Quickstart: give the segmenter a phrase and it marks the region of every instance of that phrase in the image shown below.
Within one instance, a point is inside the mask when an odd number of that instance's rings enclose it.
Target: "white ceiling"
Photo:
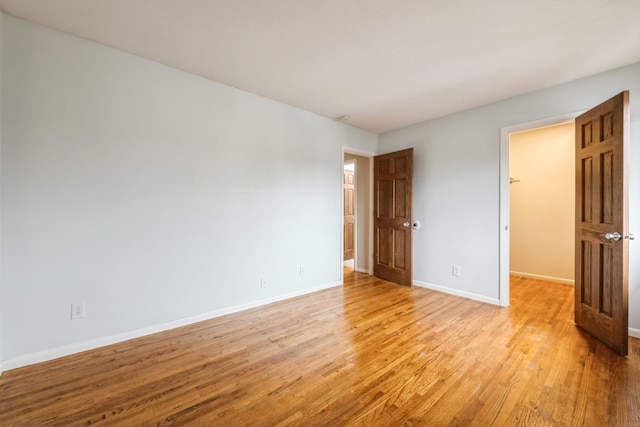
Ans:
[[[353,126],[379,133],[640,61],[640,0],[237,0],[0,0],[0,6],[5,13],[85,38],[331,118],[348,115]]]

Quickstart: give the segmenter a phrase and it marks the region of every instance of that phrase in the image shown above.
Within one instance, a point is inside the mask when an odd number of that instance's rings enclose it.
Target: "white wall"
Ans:
[[[510,267],[512,274],[568,283],[574,282],[575,223],[575,140],[574,122],[530,130],[511,133],[509,141],[509,175],[520,180],[509,185],[510,199]]]
[[[415,146],[414,205],[415,218],[422,220],[423,228],[414,234],[414,278],[417,283],[436,285],[457,293],[463,293],[499,302],[499,200],[500,128],[588,109],[626,89],[630,90],[631,105],[630,200],[630,231],[640,235],[640,129],[640,63],[590,77],[422,123],[380,136],[380,151],[384,153]],[[630,242],[629,322],[634,334],[640,334],[640,280],[640,239]],[[452,277],[451,266],[455,263],[462,266],[462,277]]]
[[[4,31],[2,199],[2,322],[4,326],[4,359],[16,366],[25,360],[38,361],[54,349],[244,304],[340,283],[342,259],[340,251],[342,145],[376,152],[377,135],[118,51],[7,16]],[[86,319],[70,321],[70,303],[86,302]],[[260,277],[268,277],[268,288],[260,288]],[[305,265],[305,276],[299,275],[299,265]]]

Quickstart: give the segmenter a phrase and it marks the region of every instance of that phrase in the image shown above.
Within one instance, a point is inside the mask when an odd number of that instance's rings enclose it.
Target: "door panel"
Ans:
[[[412,230],[411,226],[412,218],[412,184],[413,162],[413,148],[405,150],[374,157],[374,276],[396,283],[407,286],[412,285]]]
[[[345,169],[344,172],[344,250],[344,260],[354,259],[355,233],[355,192],[354,171]]]
[[[576,118],[576,265],[575,320],[577,325],[622,355],[626,355],[628,351],[628,241],[625,237],[628,233],[628,164],[629,136],[629,115],[628,111],[629,95],[626,91]],[[606,233],[620,233],[621,238],[617,241]]]

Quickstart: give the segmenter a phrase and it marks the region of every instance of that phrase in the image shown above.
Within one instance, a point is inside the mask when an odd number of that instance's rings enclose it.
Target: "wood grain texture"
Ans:
[[[344,229],[343,233],[344,237],[344,253],[343,260],[353,259],[355,252],[355,174],[353,170],[344,169],[343,192],[344,216]]]
[[[411,286],[413,278],[412,271],[412,229],[410,225],[413,221],[412,207],[413,193],[413,147],[401,151],[375,156],[374,163],[374,276],[386,280],[406,286]]]
[[[0,379],[0,425],[91,425],[334,426],[505,426],[569,425],[592,426],[640,426],[640,341],[630,338],[629,357],[621,357],[573,324],[573,286],[512,277],[512,307],[502,308],[421,288],[404,288],[351,270],[345,276],[345,286],[327,290],[41,364],[6,372]]]
[[[576,141],[576,184],[575,263],[576,273],[575,318],[576,324],[604,342],[621,355],[628,354],[628,297],[629,241],[623,238],[618,241],[606,239],[606,233],[618,232],[623,235],[628,234],[629,130],[629,91],[624,91],[581,115],[575,119]]]

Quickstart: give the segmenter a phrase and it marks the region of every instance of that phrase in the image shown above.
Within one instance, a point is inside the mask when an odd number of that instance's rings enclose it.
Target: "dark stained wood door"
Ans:
[[[411,286],[412,282],[412,187],[413,165],[413,148],[374,157],[374,276],[402,285]]]
[[[344,260],[354,259],[354,243],[355,209],[355,193],[354,170],[344,169],[344,251]]]
[[[628,351],[628,205],[629,93],[625,91],[576,118],[576,230],[575,321],[578,326],[606,344],[621,355],[627,355]]]

